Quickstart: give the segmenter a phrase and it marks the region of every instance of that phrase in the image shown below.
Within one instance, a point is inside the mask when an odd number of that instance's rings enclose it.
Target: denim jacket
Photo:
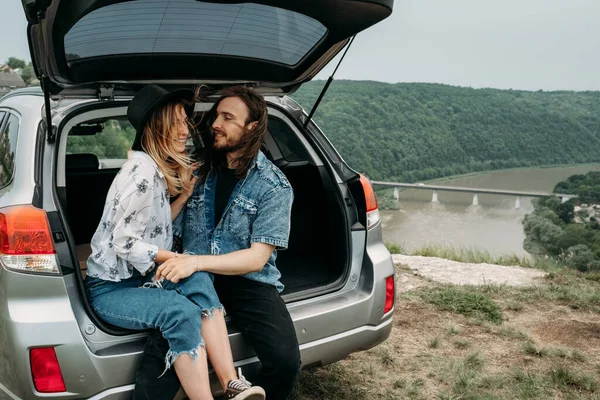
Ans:
[[[290,230],[290,217],[293,198],[293,190],[286,177],[263,153],[259,152],[245,178],[239,181],[233,190],[222,217],[215,228],[215,196],[217,176],[213,170],[209,173],[205,182],[197,185],[186,206],[173,223],[173,234],[181,238],[183,251],[200,255],[219,255],[249,248],[251,243],[258,242],[274,245],[277,249],[287,249]],[[245,274],[246,278],[273,285],[281,292],[285,286],[279,281],[281,275],[275,264],[278,250],[274,250],[262,271]]]

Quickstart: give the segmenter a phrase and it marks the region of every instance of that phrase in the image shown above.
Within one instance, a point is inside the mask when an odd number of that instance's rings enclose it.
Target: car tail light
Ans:
[[[394,275],[393,275],[386,278],[386,293],[384,309],[384,315],[392,309],[394,305],[395,295],[395,286]]]
[[[25,272],[48,273],[59,274],[55,251],[52,239],[47,216],[45,211],[29,205],[7,207],[0,209],[0,262],[8,269]]]
[[[30,350],[30,359],[31,371],[34,384],[37,391],[43,393],[48,393],[65,392],[66,388],[65,385],[55,351],[53,347],[46,348],[34,348]]]
[[[362,185],[365,197],[366,204],[367,222],[367,229],[370,229],[376,225],[380,220],[380,213],[379,213],[377,200],[372,186],[369,180],[364,176],[360,174],[360,181]]]

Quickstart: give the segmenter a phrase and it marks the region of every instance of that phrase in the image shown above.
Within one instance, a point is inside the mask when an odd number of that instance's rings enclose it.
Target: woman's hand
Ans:
[[[198,179],[198,176],[195,176],[193,174],[188,184],[183,186],[180,196],[181,197],[186,201],[192,196],[194,189],[196,183]],[[192,165],[194,171],[198,169],[199,165],[198,161]]]
[[[199,256],[183,255],[178,255],[177,257],[169,259],[160,265],[157,270],[155,276],[155,280],[159,280],[163,278],[175,283],[190,276],[195,272],[199,271],[200,260]]]
[[[175,201],[172,202],[170,206],[171,208],[172,220],[174,221],[183,209],[185,206],[188,200],[192,195],[194,190],[195,185],[199,177],[193,175],[188,183],[189,184],[184,184],[181,192]],[[199,167],[199,163],[194,163],[192,166],[195,170]]]

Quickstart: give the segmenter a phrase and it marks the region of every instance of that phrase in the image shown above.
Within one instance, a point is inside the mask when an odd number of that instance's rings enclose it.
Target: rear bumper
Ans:
[[[343,359],[353,352],[365,350],[373,347],[386,340],[389,336],[393,325],[391,316],[392,311],[389,318],[378,326],[363,326],[356,329],[304,344],[300,346],[303,367],[324,365],[332,363]],[[90,398],[90,400],[129,400],[133,393],[133,384],[119,387],[106,390]],[[237,361],[235,366],[242,366],[244,370],[244,374],[257,371],[259,366],[257,357]],[[218,391],[219,384],[216,377],[213,373],[211,377],[213,391]],[[176,398],[183,398],[181,395]]]
[[[131,385],[121,386],[122,387],[113,388],[106,390],[94,396],[89,398],[89,400],[129,400],[133,394],[134,386],[132,383]]]
[[[384,341],[389,337],[392,327],[392,321],[391,314],[389,318],[378,326],[364,326],[332,336],[301,345],[300,347],[303,367],[314,365],[326,365],[343,359],[353,352],[362,351],[376,346]]]

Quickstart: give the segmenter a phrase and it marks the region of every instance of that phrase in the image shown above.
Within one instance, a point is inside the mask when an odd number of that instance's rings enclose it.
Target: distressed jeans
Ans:
[[[202,272],[195,273],[175,284],[165,280],[161,282],[161,287],[141,287],[144,283],[148,283],[150,277],[143,277],[136,271],[131,278],[117,282],[108,281],[88,276],[87,284],[91,305],[99,317],[108,323],[122,328],[135,330],[158,329],[167,341],[169,348],[163,356],[162,369],[169,368],[179,355],[188,354],[195,359],[198,355],[197,350],[199,346],[205,347],[200,332],[202,324],[201,317],[211,316],[214,311],[223,308],[217,297],[210,275]]]
[[[266,400],[280,400],[287,399],[291,393],[301,365],[299,348],[294,326],[286,306],[274,286],[258,282],[239,276],[227,276],[215,275],[215,288],[227,310],[248,343],[252,345],[261,364],[261,368],[253,383],[266,389]],[[168,350],[168,344],[158,331],[152,331],[148,339],[137,374],[133,400],[172,400],[181,386],[174,371],[170,370],[158,381],[155,377],[162,371],[161,367],[165,354]]]

